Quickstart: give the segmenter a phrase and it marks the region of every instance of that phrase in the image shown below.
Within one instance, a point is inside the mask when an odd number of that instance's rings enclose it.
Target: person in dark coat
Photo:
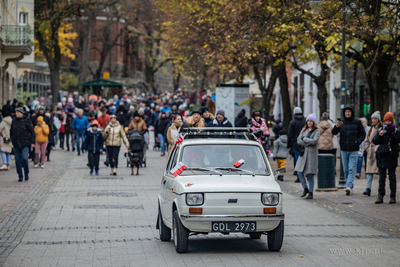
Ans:
[[[155,137],[158,137],[160,141],[161,155],[161,156],[165,156],[165,148],[166,136],[163,134],[166,132],[166,128],[170,121],[165,112],[163,111],[161,111],[161,115],[159,119],[157,119],[154,125],[154,129]]]
[[[349,195],[353,193],[353,183],[355,176],[355,172],[358,159],[358,152],[360,144],[365,140],[366,135],[364,127],[359,119],[354,118],[354,110],[351,105],[347,105],[343,110],[343,118],[337,121],[336,124],[332,130],[332,134],[336,135],[340,133],[340,137],[341,157],[344,173],[347,180],[346,195]]]
[[[124,125],[128,124],[129,126],[129,122],[127,122],[129,109],[130,109],[130,104],[126,102],[126,98],[124,98],[123,101],[124,102],[120,104],[117,110],[117,114],[118,120],[120,124],[120,125]]]
[[[246,116],[245,115],[245,111],[243,108],[238,114],[236,118],[235,119],[235,127],[247,127],[248,120]]]
[[[289,126],[288,137],[287,148],[291,150],[294,155],[295,166],[296,166],[298,158],[299,158],[299,146],[297,143],[297,139],[300,133],[306,122],[306,120],[302,113],[302,109],[299,107],[295,107],[294,110],[294,119],[290,122]],[[296,183],[300,183],[300,181],[299,177],[296,172],[295,172],[297,176]]]
[[[216,118],[214,120],[207,124],[207,127],[233,127],[231,123],[231,122],[228,121],[228,118],[225,117],[225,113],[224,110],[218,110],[216,114]]]
[[[276,139],[278,138],[279,134],[279,132],[283,130],[284,132],[285,130],[283,124],[280,119],[277,119],[274,124],[272,130],[274,132]]]
[[[32,125],[37,125],[37,118],[39,117],[43,117],[44,122],[48,125],[50,125],[50,119],[46,116],[45,115],[45,107],[43,106],[39,106],[37,107],[36,108],[37,114],[32,119]]]
[[[76,140],[75,139],[75,135],[74,131],[72,127],[72,123],[74,118],[72,109],[71,111],[70,109],[69,112],[67,115],[65,122],[65,133],[66,141],[67,151],[70,151],[70,144],[69,140],[71,139],[72,152],[73,151],[75,151],[75,144]]]
[[[389,203],[392,204],[396,203],[396,168],[398,164],[399,147],[398,145],[400,141],[400,133],[396,127],[394,123],[394,118],[393,113],[389,112],[385,114],[384,119],[385,124],[378,131],[377,135],[374,137],[373,142],[375,145],[379,145],[376,154],[378,170],[379,170],[379,181],[378,198],[375,203],[379,204],[383,203],[383,198],[385,194],[386,173],[389,172],[390,192],[390,199]]]
[[[53,146],[54,148],[55,144],[55,140],[54,138],[56,134],[57,130],[54,124],[51,113],[46,113],[46,116],[44,116],[49,118],[49,122],[48,126],[49,128],[48,143],[46,149],[46,151],[47,161],[50,162],[50,154]]]
[[[92,175],[94,170],[95,170],[95,175],[99,175],[99,166],[100,154],[103,148],[104,139],[103,138],[101,131],[99,130],[99,126],[98,121],[94,120],[91,125],[85,132],[85,141],[84,148],[88,153],[88,158],[90,170],[90,175]]]
[[[6,103],[3,107],[2,110],[3,114],[7,112],[9,115],[13,109],[11,105],[11,101],[9,100],[8,99]]]
[[[10,135],[12,143],[14,148],[16,167],[19,178],[18,182],[22,182],[25,174],[25,181],[29,180],[29,170],[28,159],[29,147],[35,148],[35,134],[34,129],[30,120],[24,115],[25,111],[24,108],[17,108],[16,115],[13,119],[10,131]],[[23,176],[22,168],[24,168],[24,174]]]
[[[203,118],[206,125],[213,121],[215,119],[213,115],[213,114],[210,113],[208,108],[205,106],[204,105],[201,109],[201,117]]]

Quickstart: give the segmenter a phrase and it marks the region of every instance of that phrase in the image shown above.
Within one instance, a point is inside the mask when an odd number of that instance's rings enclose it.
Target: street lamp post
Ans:
[[[341,77],[341,110],[342,112],[344,108],[346,103],[346,58],[345,49],[346,51],[346,32],[345,27],[346,19],[345,14],[346,4],[346,0],[343,0],[343,19],[342,40],[342,56]],[[340,176],[338,185],[338,189],[345,189],[346,187],[346,179],[344,176],[343,165],[342,157],[340,157]]]

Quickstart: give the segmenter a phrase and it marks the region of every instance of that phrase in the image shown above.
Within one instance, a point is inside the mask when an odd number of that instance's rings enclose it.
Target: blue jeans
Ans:
[[[295,149],[293,149],[294,156],[295,160],[295,165],[293,166],[296,166],[298,158],[299,158],[299,152]],[[297,173],[297,179],[300,179],[298,172]]]
[[[366,174],[366,180],[367,178],[366,187],[367,188],[371,189],[372,182],[373,178],[373,174]]]
[[[29,148],[27,147],[22,148],[14,147],[15,159],[17,172],[20,180],[24,179],[23,178],[22,167],[24,168],[25,178],[28,177],[29,171],[28,158]]]
[[[161,153],[165,153],[165,140],[163,135],[159,133],[158,135],[157,133],[157,137],[159,137],[160,143]]]
[[[343,168],[344,174],[347,181],[347,187],[353,189],[353,183],[355,176],[355,172],[358,159],[358,151],[341,151],[341,157]]]
[[[10,163],[10,153],[3,152],[1,151],[2,160],[3,164],[5,164],[9,165]]]
[[[305,188],[309,188],[309,192],[312,193],[313,193],[314,185],[314,174],[307,174],[307,178],[309,185],[308,187],[307,184],[307,183],[303,173],[299,172],[297,172],[297,174],[301,183],[304,189]]]
[[[84,132],[78,132],[80,131],[76,132],[76,140],[77,148],[77,152],[80,153],[81,151],[80,139],[82,139],[82,147],[85,141],[85,139]]]
[[[363,163],[363,159],[365,159],[361,156],[362,157],[358,156],[357,165],[357,173],[361,174],[362,167]]]

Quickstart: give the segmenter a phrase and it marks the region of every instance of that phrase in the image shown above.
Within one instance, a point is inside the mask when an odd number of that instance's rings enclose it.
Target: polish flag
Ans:
[[[179,143],[181,143],[184,139],[183,135],[179,135],[179,136],[175,143],[174,147],[172,151],[174,151]]]
[[[179,162],[174,168],[169,171],[175,176],[173,177],[176,177],[186,169],[187,167],[183,162]]]
[[[262,140],[258,138],[256,140],[262,145],[263,145]]]
[[[244,159],[240,159],[239,161],[234,164],[234,167],[238,168],[243,165],[243,164],[245,160]]]

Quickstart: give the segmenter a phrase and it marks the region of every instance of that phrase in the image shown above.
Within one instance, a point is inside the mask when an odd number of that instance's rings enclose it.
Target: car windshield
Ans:
[[[265,160],[259,147],[254,145],[232,144],[228,145],[209,144],[205,145],[188,145],[183,148],[182,156],[180,161],[184,163],[189,169],[199,168],[206,169],[199,172],[187,170],[182,174],[185,175],[196,173],[197,174],[203,174],[209,170],[209,173],[215,175],[215,170],[223,174],[244,175],[250,175],[254,174],[269,175],[269,171]],[[244,160],[243,164],[238,169],[233,165],[240,160]]]

